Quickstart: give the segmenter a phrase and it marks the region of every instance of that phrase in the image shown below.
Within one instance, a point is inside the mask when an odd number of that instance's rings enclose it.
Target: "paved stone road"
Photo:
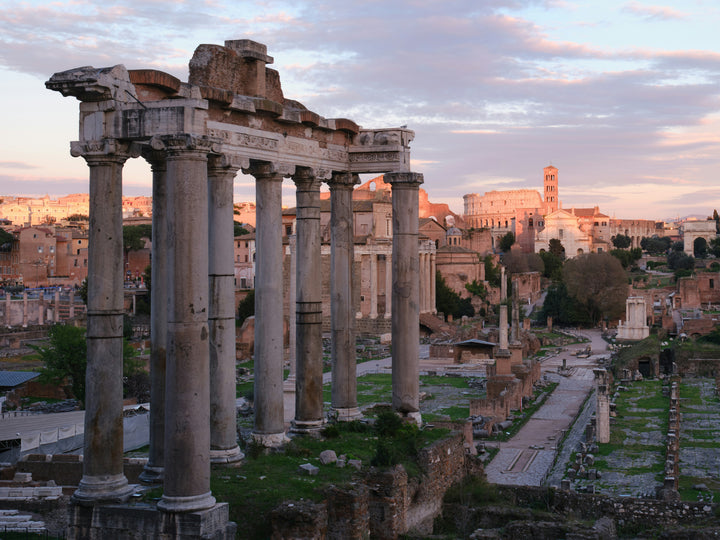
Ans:
[[[591,339],[592,350],[596,356],[585,359],[578,358],[570,353],[585,348],[585,344],[567,346],[566,350],[555,356],[547,359],[542,364],[542,375],[549,380],[560,382],[558,387],[537,412],[510,441],[496,444],[500,451],[485,469],[489,481],[497,484],[538,486],[543,484],[550,473],[557,450],[556,446],[561,440],[563,431],[570,428],[589,392],[593,390],[593,369],[597,364],[596,358],[605,352],[606,344],[601,338],[599,330],[582,331],[581,334]],[[557,375],[557,368],[563,365],[563,358],[569,371],[568,376]]]

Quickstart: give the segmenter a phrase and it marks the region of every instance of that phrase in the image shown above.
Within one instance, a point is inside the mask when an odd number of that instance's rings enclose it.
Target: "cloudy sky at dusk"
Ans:
[[[603,212],[619,217],[666,218],[691,214],[710,215],[720,204],[720,4],[715,0],[407,0],[203,1],[127,0],[114,2],[5,0],[0,15],[0,97],[4,106],[0,143],[0,194],[60,195],[87,191],[87,167],[82,159],[69,156],[69,141],[77,139],[78,101],[45,89],[44,83],[53,73],[80,66],[104,67],[122,63],[129,69],[155,68],[187,80],[187,64],[198,44],[246,38],[265,43],[280,75],[285,96],[328,118],[347,117],[368,128],[406,125],[416,133],[412,146],[413,170],[424,173],[429,198],[462,213],[462,194],[498,190],[541,187],[543,166],[558,166],[563,207],[598,205]],[[123,188],[126,195],[150,194],[149,169],[140,159],[126,165]],[[253,200],[252,178],[236,178],[236,200]],[[286,203],[292,204],[292,184],[286,180]]]

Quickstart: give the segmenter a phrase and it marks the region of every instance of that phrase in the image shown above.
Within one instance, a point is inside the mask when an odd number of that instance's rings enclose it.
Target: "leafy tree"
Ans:
[[[641,248],[634,248],[630,250],[622,249],[615,249],[610,251],[609,253],[620,261],[624,269],[626,269],[632,265],[641,258],[642,254]]]
[[[682,268],[684,269],[679,269],[675,270],[673,274],[674,276],[675,281],[676,281],[680,278],[687,277],[691,276],[693,274],[693,270],[691,269],[686,269]]]
[[[567,288],[568,294],[580,302],[586,309],[593,323],[597,323],[603,318],[617,318],[624,312],[628,289],[627,275],[619,260],[607,253],[589,253],[566,261],[563,270],[563,280]]]
[[[249,231],[243,227],[243,225],[239,222],[235,221],[233,222],[234,228],[234,236],[241,236],[247,234],[248,234]]]
[[[669,253],[667,257],[668,267],[672,270],[692,270],[695,266],[695,259],[691,256],[682,251],[676,251],[674,250]]]
[[[238,306],[238,315],[236,325],[241,326],[247,318],[254,315],[255,302],[254,299],[254,290],[250,290],[243,300],[241,300]]]
[[[694,240],[693,246],[694,256],[697,258],[703,259],[707,257],[708,251],[708,243],[704,238],[700,237]]]
[[[565,249],[560,240],[555,238],[549,240],[549,250],[550,252],[564,260],[565,256]]]
[[[680,252],[684,251],[684,243],[681,241],[675,241],[677,242],[673,242],[671,246],[671,250],[676,252]]]
[[[82,214],[77,213],[69,216],[68,216],[67,220],[72,222],[85,221],[89,221],[89,216]]]
[[[14,235],[8,232],[1,228],[0,229],[0,251],[7,252],[11,251],[13,242],[15,238]]]
[[[78,293],[83,302],[83,303],[87,305],[88,299],[88,280],[86,277],[82,282],[78,290]]]
[[[645,237],[641,239],[641,248],[651,254],[666,254],[672,245],[672,240],[668,237],[659,237],[655,235],[651,237]]]
[[[49,341],[46,347],[30,345],[39,355],[45,366],[41,369],[40,381],[44,383],[50,383],[61,384],[66,378],[70,378],[72,391],[75,398],[84,403],[85,397],[85,374],[87,362],[87,351],[84,328],[68,325],[55,325],[50,328],[48,333]]]
[[[553,318],[553,322],[561,325],[588,326],[594,323],[587,309],[579,301],[568,294],[567,287],[561,280],[553,283],[548,289],[541,312],[541,318],[546,320],[549,316]]]
[[[144,224],[140,225],[131,225],[123,226],[123,248],[126,254],[131,251],[139,251],[145,247],[145,238],[152,240],[152,226],[148,224]]]
[[[483,300],[485,300],[487,296],[488,292],[482,283],[481,283],[476,280],[474,280],[470,283],[465,284],[465,289],[473,295],[479,297]]]
[[[493,257],[490,255],[486,255],[483,260],[485,273],[485,280],[493,287],[499,287],[501,280],[501,273],[500,266],[493,263]]]
[[[544,263],[542,258],[538,255],[534,253],[523,253],[518,251],[512,252],[505,253],[503,257],[503,263],[505,266],[508,274],[513,274],[529,272],[544,272]]]
[[[437,311],[447,314],[451,314],[454,318],[459,318],[465,315],[472,317],[474,314],[474,309],[469,298],[461,299],[459,295],[448,286],[445,281],[440,272],[436,272],[436,307]]]
[[[712,218],[716,223],[716,233],[720,235],[720,216],[717,211],[718,210],[714,209]]]
[[[538,254],[541,259],[542,259],[544,267],[543,276],[554,281],[561,281],[562,277],[562,270],[563,260],[557,255],[549,251],[543,251]]]
[[[73,394],[77,400],[84,404],[85,400],[85,380],[87,364],[87,346],[84,328],[67,325],[54,325],[49,329],[47,346],[31,346],[40,356],[45,366],[41,369],[40,382],[60,384],[69,377]],[[142,363],[133,347],[124,338],[123,343],[123,377],[130,377],[141,371]]]
[[[499,247],[500,251],[504,252],[508,252],[511,248],[515,241],[515,235],[511,232],[509,232],[500,238],[499,243]]]
[[[720,237],[717,237],[710,240],[710,253],[711,253],[716,257],[720,257]]]
[[[624,249],[630,247],[632,243],[632,239],[628,236],[623,234],[619,234],[611,238],[614,247],[620,249]]]

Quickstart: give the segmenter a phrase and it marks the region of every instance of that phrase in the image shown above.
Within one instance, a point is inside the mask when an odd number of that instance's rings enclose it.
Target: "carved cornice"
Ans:
[[[72,96],[83,102],[95,102],[113,100],[120,102],[134,102],[138,99],[127,69],[122,64],[111,67],[103,68],[97,68],[86,66],[56,73],[45,83],[46,87],[51,90],[58,91],[64,96]]]

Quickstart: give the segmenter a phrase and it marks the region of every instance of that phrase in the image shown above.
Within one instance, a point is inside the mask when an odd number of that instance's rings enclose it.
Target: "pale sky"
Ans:
[[[347,117],[368,128],[407,126],[417,134],[412,144],[413,170],[423,173],[431,202],[445,202],[461,214],[463,194],[518,188],[542,189],[542,167],[552,164],[559,169],[560,195],[564,208],[598,205],[603,213],[625,218],[661,219],[694,214],[707,217],[720,204],[720,3],[716,0],[575,0],[408,0],[202,1],[128,0],[117,2],[3,0],[0,12],[0,97],[4,106],[0,145],[0,195],[61,195],[88,190],[88,171],[84,161],[69,155],[69,142],[78,138],[78,101],[47,90],[43,84],[53,73],[85,65],[160,69],[187,81],[187,64],[199,43],[223,44],[226,39],[251,39],[266,44],[280,74],[285,97],[297,100],[323,117]],[[139,159],[125,166],[125,195],[151,195],[149,167]],[[254,189],[251,177],[237,176],[235,200],[253,200]],[[285,204],[293,204],[291,182],[286,181]]]

